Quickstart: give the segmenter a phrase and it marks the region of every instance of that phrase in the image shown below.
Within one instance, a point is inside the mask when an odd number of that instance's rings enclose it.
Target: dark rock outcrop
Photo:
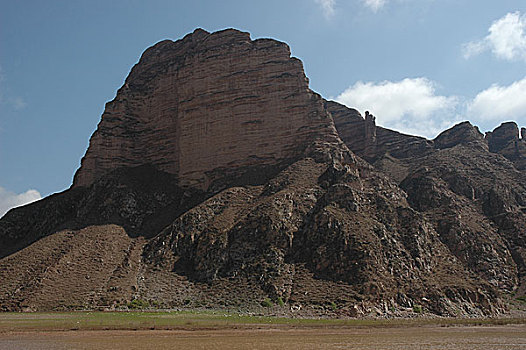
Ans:
[[[490,151],[501,154],[513,162],[517,169],[522,170],[526,170],[526,141],[525,137],[526,133],[522,127],[521,132],[522,138],[519,138],[519,129],[516,123],[512,122],[507,122],[502,124],[491,132],[486,133],[486,139],[489,145]]]
[[[480,132],[478,128],[467,121],[465,121],[443,132],[437,136],[434,140],[434,147],[440,149],[451,148],[457,145],[462,144],[466,145],[479,146],[483,148],[488,148],[487,144],[484,141],[484,135]]]
[[[526,219],[524,203],[526,199],[526,173],[518,171],[521,167],[520,140],[518,136],[518,129],[515,123],[506,123],[484,137],[476,127],[467,122],[463,122],[443,132],[433,140],[425,143],[431,147],[415,152],[414,144],[407,143],[408,154],[392,152],[388,154],[377,153],[374,158],[367,158],[376,168],[400,183],[400,187],[408,194],[408,200],[411,207],[424,215],[434,227],[439,238],[456,258],[501,291],[522,290],[526,289],[524,245],[526,237]],[[363,148],[355,143],[345,141],[351,150],[361,153]],[[340,112],[339,116],[353,120],[359,120],[355,116],[349,117]],[[335,127],[343,124],[335,115]],[[334,104],[330,110],[337,110]]]
[[[146,165],[133,168],[119,168],[103,176],[88,188],[82,187],[70,189],[8,212],[0,222],[0,258],[8,255],[46,236],[65,229],[74,230],[94,225],[115,224],[123,227],[131,237],[140,236],[151,237],[171,222],[172,218],[179,215],[189,208],[206,198],[206,193],[193,189],[184,189],[177,186],[177,179],[172,175],[158,170],[151,166]]]
[[[489,144],[491,152],[498,152],[508,147],[509,143],[517,141],[519,138],[519,130],[517,124],[513,122],[507,122],[502,124],[498,127],[493,130],[494,131],[486,133],[486,138]]]
[[[387,156],[391,156],[395,158],[408,158],[417,155],[425,154],[432,150],[432,143],[424,138],[415,136],[408,135],[384,128],[376,125],[374,117],[370,115],[366,118],[362,117],[360,113],[356,110],[342,105],[333,101],[326,101],[327,110],[331,113],[336,128],[340,137],[352,151],[364,159],[373,163],[378,159]]]

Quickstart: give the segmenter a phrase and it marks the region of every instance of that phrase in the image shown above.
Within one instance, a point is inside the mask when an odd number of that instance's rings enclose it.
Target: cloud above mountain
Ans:
[[[519,122],[526,119],[526,77],[507,85],[494,84],[478,93],[474,97],[458,96],[446,96],[438,94],[436,90],[438,84],[424,77],[418,78],[407,78],[400,81],[365,82],[359,81],[338,95],[335,100],[347,106],[358,109],[362,112],[368,110],[376,116],[379,125],[410,134],[433,138],[441,131],[460,121],[468,119],[478,125],[495,126],[503,120],[515,120]]]
[[[350,107],[356,108],[361,111],[369,110],[377,116],[377,120],[380,125],[408,133],[413,133],[431,138],[446,127],[451,126],[456,120],[450,117],[455,115],[454,111],[458,104],[458,98],[454,96],[443,96],[436,93],[436,84],[427,78],[407,78],[397,82],[385,81],[377,83],[359,81],[337,96],[335,100]]]
[[[507,86],[503,86],[495,84],[477,94],[473,100],[467,104],[467,113],[469,117],[475,120],[494,121],[513,119],[519,120],[526,117],[526,77],[521,80],[516,81]]]
[[[382,8],[383,7],[384,7],[387,2],[387,0],[362,0],[363,4],[374,12],[376,12]]]
[[[8,211],[12,208],[24,205],[41,199],[41,194],[37,190],[31,189],[19,194],[9,191],[4,188],[0,186],[0,218]]]
[[[332,17],[334,15],[335,11],[334,7],[335,5],[335,0],[315,0],[315,1],[322,9],[325,17],[328,18]]]
[[[526,14],[522,14],[518,12],[509,13],[492,23],[488,30],[489,34],[482,39],[466,43],[463,47],[463,54],[466,59],[476,56],[486,51],[491,51],[497,58],[510,61],[515,61],[519,60],[526,61]]]

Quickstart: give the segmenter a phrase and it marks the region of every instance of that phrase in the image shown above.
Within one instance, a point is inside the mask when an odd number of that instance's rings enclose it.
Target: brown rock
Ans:
[[[337,138],[330,116],[325,110],[321,98],[310,90],[300,60],[291,57],[288,44],[269,39],[250,40],[250,34],[231,29],[210,34],[201,28],[177,41],[165,40],[146,50],[113,101],[108,103],[96,131],[91,138],[89,147],[75,176],[73,187],[88,186],[110,170],[121,167],[151,164],[162,170],[177,176],[181,185],[207,189],[214,181],[220,180],[227,168],[230,176],[238,176],[248,167],[283,164],[299,157],[306,147],[318,139]]]
[[[521,130],[522,140],[519,136],[519,128],[515,122],[507,122],[502,124],[491,132],[486,132],[486,139],[489,145],[489,149],[491,152],[498,153],[502,155],[514,163],[515,167],[520,170],[526,170],[526,143],[524,140],[525,133],[523,127]]]
[[[513,142],[519,139],[519,129],[516,123],[512,122],[507,122],[502,124],[491,132],[486,132],[486,138],[489,144],[490,150],[492,152],[498,152],[503,149],[507,147],[510,142]]]
[[[470,144],[474,146],[477,145],[481,147],[486,149],[488,148],[483,135],[479,130],[477,126],[473,126],[470,122],[466,121],[456,125],[449,129],[439,134],[434,140],[434,146],[438,149],[450,148],[460,144]]]
[[[379,158],[388,155],[398,158],[406,158],[414,156],[416,154],[424,154],[432,149],[432,143],[424,138],[415,136],[407,135],[391,130],[382,127],[376,126],[375,117],[367,111],[365,119],[357,110],[342,105],[333,101],[326,101],[326,107],[332,116],[339,135],[347,146],[355,153],[366,160],[373,162]]]
[[[515,122],[508,122],[500,124],[495,130],[486,133],[486,138],[490,145],[490,151],[495,152],[502,148],[506,146],[509,142],[517,140],[519,137],[519,128]]]
[[[366,139],[367,129],[375,128],[375,124],[371,122],[367,123],[360,113],[359,111],[342,105],[333,101],[326,101],[326,106],[333,118],[336,127],[339,134],[342,139],[351,150],[358,155],[366,159],[369,154],[368,148],[375,143],[371,137],[367,138]]]

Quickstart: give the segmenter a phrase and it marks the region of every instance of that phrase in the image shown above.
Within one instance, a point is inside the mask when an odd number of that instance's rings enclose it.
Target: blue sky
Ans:
[[[169,1],[107,0],[74,1],[22,1],[0,0],[0,215],[9,208],[68,188],[103,111],[105,102],[112,100],[131,68],[146,48],[163,39],[178,39],[198,27],[213,31],[231,27],[250,32],[253,38],[270,37],[289,43],[293,54],[302,60],[312,88],[326,98],[335,99],[363,112],[366,108],[376,115],[378,124],[402,131],[431,137],[458,121],[470,120],[484,131],[492,129],[503,121],[514,120],[526,127],[526,2],[522,0],[365,0]]]

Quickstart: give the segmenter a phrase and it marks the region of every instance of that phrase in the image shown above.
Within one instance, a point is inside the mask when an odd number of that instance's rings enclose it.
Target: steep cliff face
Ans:
[[[526,128],[521,128],[521,139],[519,136],[519,129],[516,123],[512,122],[507,122],[502,124],[494,130],[486,134],[486,139],[489,145],[490,151],[501,154],[514,163],[517,169],[522,170],[526,170]]]
[[[327,109],[331,114],[340,137],[352,151],[364,159],[373,162],[378,159],[387,156],[391,156],[397,158],[409,158],[416,155],[420,155],[428,153],[433,147],[432,142],[424,138],[400,133],[392,130],[381,127],[376,125],[375,117],[369,113],[364,117],[356,110],[342,105],[333,101],[326,101],[326,105]]]
[[[323,107],[321,98],[309,90],[301,61],[290,57],[290,48],[284,43],[268,39],[250,40],[250,34],[231,29],[210,34],[204,30],[199,29],[177,41],[163,41],[146,50],[139,61],[133,68],[114,100],[108,103],[79,170],[75,176],[73,187],[88,186],[112,169],[149,164],[177,176],[180,184],[205,190],[215,181],[221,180],[227,174],[232,177],[240,176],[248,168],[256,166],[279,166],[298,158],[307,146],[320,139],[337,138],[331,119]]]
[[[408,168],[407,163],[413,158],[428,154],[434,150],[433,142],[422,137],[403,134],[399,132],[384,128],[376,125],[375,117],[369,114],[367,117],[362,117],[360,113],[356,110],[332,101],[326,101],[326,107],[333,117],[334,123],[340,137],[352,152],[374,165],[377,169],[382,171],[398,182],[404,179],[408,174]]]

